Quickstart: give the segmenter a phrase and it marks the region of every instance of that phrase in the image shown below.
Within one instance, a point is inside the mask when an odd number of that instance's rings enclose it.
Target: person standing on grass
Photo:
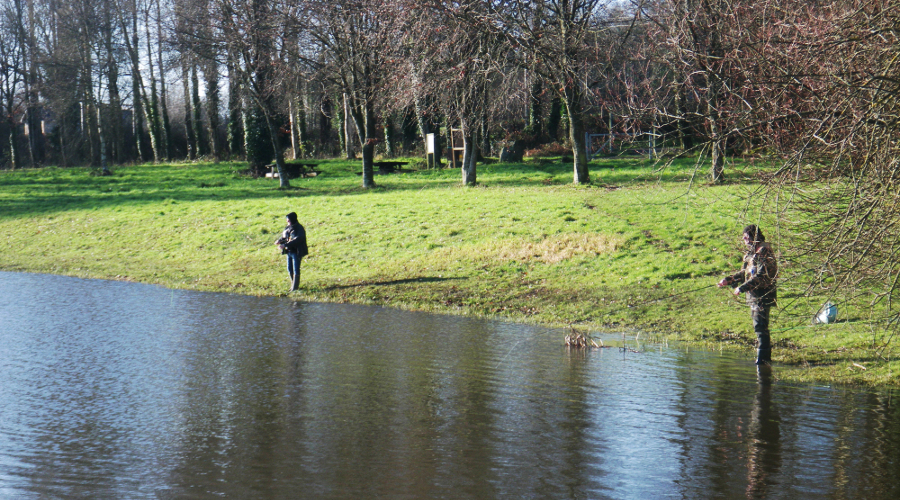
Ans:
[[[298,290],[299,284],[301,260],[304,256],[308,255],[308,250],[305,229],[298,221],[296,212],[292,212],[286,215],[287,225],[281,237],[275,242],[282,251],[287,257],[287,268],[291,284],[290,292]]]
[[[777,263],[774,251],[770,244],[766,242],[762,232],[756,225],[750,224],[743,229],[742,241],[746,247],[741,270],[734,274],[726,277],[717,283],[717,287],[734,286],[734,294],[746,293],[747,302],[750,307],[753,324],[757,339],[757,365],[771,364],[771,344],[769,328],[769,315],[771,307],[777,304]]]

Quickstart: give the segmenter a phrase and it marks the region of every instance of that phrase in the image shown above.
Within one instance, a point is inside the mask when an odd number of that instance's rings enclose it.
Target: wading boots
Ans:
[[[755,363],[757,365],[766,365],[771,364],[771,344],[769,335],[758,335],[758,340],[757,357]]]

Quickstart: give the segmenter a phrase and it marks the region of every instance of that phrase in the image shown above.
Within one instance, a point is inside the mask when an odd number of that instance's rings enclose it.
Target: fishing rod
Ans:
[[[652,299],[638,303],[634,304],[629,304],[627,308],[633,308],[637,306],[668,299],[682,295],[693,293],[717,286],[717,283],[713,283],[702,287],[686,291],[676,293],[666,296]]]

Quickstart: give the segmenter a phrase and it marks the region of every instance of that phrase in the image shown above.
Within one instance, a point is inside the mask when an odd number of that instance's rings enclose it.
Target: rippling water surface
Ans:
[[[657,498],[900,498],[900,414],[890,392],[784,385],[757,371],[746,356],[658,345],[620,336],[604,337],[607,348],[584,352],[567,350],[562,344],[564,331],[489,321],[406,312],[376,307],[291,302],[285,299],[188,292],[137,284],[0,272],[0,498],[472,498],[587,498],[634,499]]]

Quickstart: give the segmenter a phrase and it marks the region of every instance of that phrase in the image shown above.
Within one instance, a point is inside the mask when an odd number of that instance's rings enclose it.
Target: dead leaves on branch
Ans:
[[[587,347],[599,348],[604,347],[601,339],[601,345],[599,345],[592,339],[581,333],[578,333],[573,330],[572,334],[566,335],[565,340],[565,345],[569,347],[580,348],[589,348]]]
[[[565,336],[565,345],[570,348],[581,349],[609,349],[615,347],[605,345],[601,339],[598,344],[589,334],[580,333],[572,327],[571,333]],[[639,353],[641,352],[631,348],[622,346],[617,348],[621,351],[635,353]]]

